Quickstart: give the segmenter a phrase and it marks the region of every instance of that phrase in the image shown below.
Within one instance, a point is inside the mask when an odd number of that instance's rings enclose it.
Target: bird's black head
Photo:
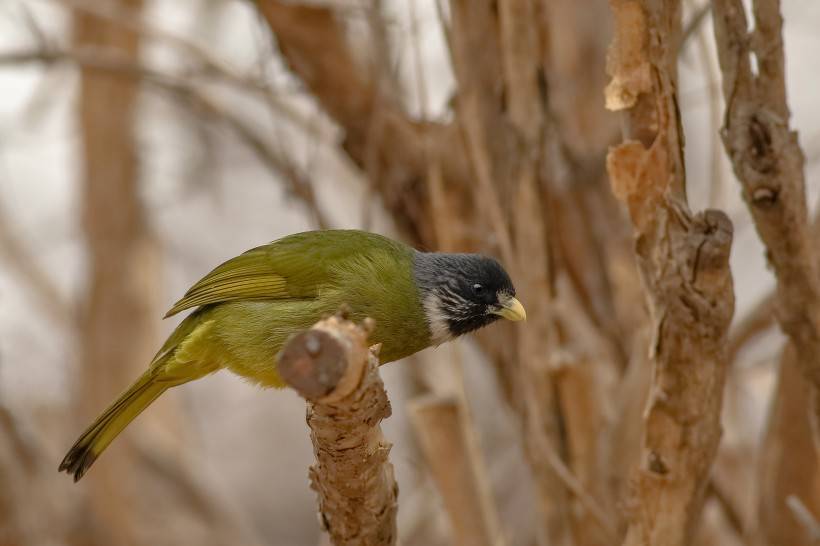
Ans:
[[[438,344],[487,325],[502,317],[511,320],[524,320],[526,316],[524,309],[515,297],[515,289],[507,273],[497,261],[491,258],[473,254],[416,253],[414,271],[434,344]]]

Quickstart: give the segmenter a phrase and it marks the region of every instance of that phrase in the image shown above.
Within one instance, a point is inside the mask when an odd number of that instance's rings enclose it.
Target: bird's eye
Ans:
[[[480,284],[477,283],[473,285],[473,288],[474,294],[479,295],[483,293],[483,286]]]

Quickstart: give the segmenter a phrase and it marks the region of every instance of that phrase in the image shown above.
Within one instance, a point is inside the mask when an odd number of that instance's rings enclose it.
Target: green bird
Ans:
[[[376,323],[370,341],[382,344],[380,355],[382,362],[391,362],[483,327],[500,318],[517,321],[526,319],[525,309],[515,297],[515,288],[502,266],[492,258],[474,254],[426,253],[379,235],[355,230],[329,230],[298,233],[250,250],[218,266],[196,284],[166,313],[166,318],[188,309],[197,308],[178,325],[153,359],[147,371],[84,431],[58,467],[79,480],[102,452],[129,423],[166,390],[225,368],[263,387],[283,387],[276,365],[277,355],[291,334],[307,329],[327,315],[347,305],[352,319],[358,321],[370,316]]]

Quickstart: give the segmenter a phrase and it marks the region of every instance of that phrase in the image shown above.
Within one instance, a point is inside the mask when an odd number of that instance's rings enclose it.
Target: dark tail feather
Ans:
[[[95,421],[79,438],[63,459],[59,467],[59,471],[65,471],[69,474],[73,474],[75,482],[79,480],[115,437],[138,415],[160,395],[175,384],[163,381],[158,381],[155,370],[149,370],[144,374],[101,415]]]

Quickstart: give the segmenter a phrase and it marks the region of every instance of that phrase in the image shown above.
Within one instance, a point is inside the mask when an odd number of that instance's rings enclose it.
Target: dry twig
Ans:
[[[391,445],[383,438],[379,422],[391,414],[390,404],[378,373],[378,348],[368,350],[367,338],[371,325],[357,326],[338,315],[320,321],[311,329],[296,336],[287,343],[279,357],[278,366],[282,378],[308,401],[307,416],[316,462],[310,469],[311,486],[319,494],[319,508],[323,524],[335,546],[393,546],[396,540],[397,486],[388,457]]]

